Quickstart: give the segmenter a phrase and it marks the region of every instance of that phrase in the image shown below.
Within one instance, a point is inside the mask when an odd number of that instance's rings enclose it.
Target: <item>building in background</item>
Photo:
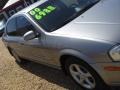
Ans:
[[[0,0],[0,10],[4,7],[8,0]]]
[[[0,11],[0,37],[3,32],[4,26],[8,18],[19,11],[28,6],[32,4],[37,1],[39,0],[4,0],[6,1],[2,0],[1,2],[4,2],[2,3],[6,5],[4,6],[0,6],[3,7]]]
[[[0,11],[0,17],[1,17],[7,20],[8,18],[17,12],[24,8],[37,1],[39,0],[9,0],[6,4]]]

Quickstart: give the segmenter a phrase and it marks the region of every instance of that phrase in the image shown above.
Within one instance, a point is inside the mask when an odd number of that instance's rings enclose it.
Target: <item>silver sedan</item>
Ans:
[[[105,88],[108,88],[107,85],[120,85],[120,0],[41,0],[14,15],[8,20],[5,28],[5,32],[2,38],[11,55],[13,55],[18,63],[23,63],[27,60],[29,60],[44,64],[56,68],[61,69],[68,75],[81,87],[85,90],[101,90]]]

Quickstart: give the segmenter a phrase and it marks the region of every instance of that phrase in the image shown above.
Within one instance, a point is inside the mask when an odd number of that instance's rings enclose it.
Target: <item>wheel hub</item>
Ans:
[[[94,89],[96,84],[95,81],[94,77],[90,74],[90,73],[85,67],[81,66],[78,64],[71,64],[69,68],[71,76],[72,76],[75,81],[83,87],[87,89]]]

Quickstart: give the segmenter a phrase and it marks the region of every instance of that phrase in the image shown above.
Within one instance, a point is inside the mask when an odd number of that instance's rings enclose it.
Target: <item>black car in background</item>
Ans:
[[[4,29],[1,29],[0,32],[0,37],[3,35],[4,31]]]
[[[4,29],[5,19],[4,21],[2,16],[0,16],[0,37],[1,37],[4,31]],[[0,5],[0,11],[8,1],[9,0],[1,0]]]
[[[0,38],[4,32],[4,29],[6,21],[1,15],[0,18]]]
[[[0,21],[0,38],[4,32],[5,22],[5,20],[3,19],[1,20]]]

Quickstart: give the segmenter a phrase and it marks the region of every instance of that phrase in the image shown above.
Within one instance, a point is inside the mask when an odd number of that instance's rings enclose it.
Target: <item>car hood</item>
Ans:
[[[64,26],[58,30],[57,30],[52,33],[57,33],[63,35],[65,35],[71,37],[85,38],[98,39],[110,41],[117,43],[120,43],[120,9],[119,11],[120,7],[120,0],[102,0],[94,6],[78,17],[71,22]]]

